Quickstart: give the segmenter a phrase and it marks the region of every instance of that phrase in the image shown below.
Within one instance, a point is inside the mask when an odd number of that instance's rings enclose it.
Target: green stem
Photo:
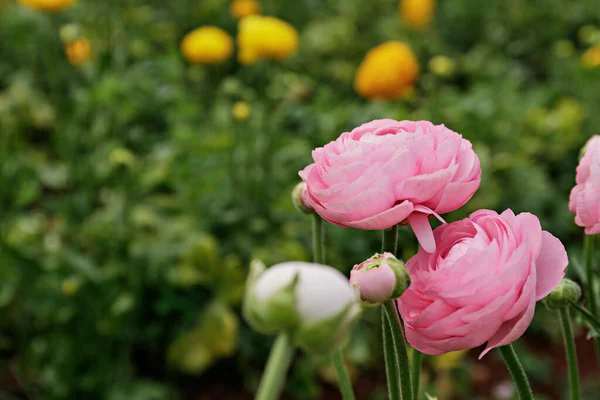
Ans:
[[[323,221],[318,214],[312,214],[312,240],[313,262],[323,264],[325,263],[325,247],[324,226]],[[335,369],[337,374],[339,386],[344,400],[352,400],[355,398],[351,382],[345,366],[342,352],[341,350],[334,353],[332,357]]]
[[[410,368],[408,354],[403,328],[403,324],[396,309],[395,302],[394,300],[383,303],[382,308],[387,317],[388,327],[394,348],[395,358],[397,362],[397,370],[399,371],[400,397],[403,400],[413,400]]]
[[[342,352],[338,351],[339,352],[334,353],[332,357],[333,363],[337,373],[338,378],[338,382],[342,396],[342,400],[354,400],[355,398],[352,387],[351,381],[344,363]]]
[[[384,308],[382,308],[382,313],[381,317],[382,321],[382,329],[383,341],[384,357],[389,398],[389,400],[401,400],[400,383],[400,373],[396,356],[396,353],[388,316]]]
[[[600,321],[593,316],[589,311],[575,302],[570,302],[570,304],[589,325],[594,329],[600,333]]]
[[[559,314],[562,327],[569,375],[569,386],[570,400],[580,400],[581,396],[580,394],[579,377],[576,350],[570,315],[568,306],[559,309]]]
[[[419,396],[420,375],[421,365],[422,353],[415,349],[413,349],[412,358],[412,365],[411,372],[413,396],[413,400],[418,400]]]
[[[324,263],[324,254],[323,250],[324,246],[323,239],[323,221],[319,215],[315,213],[311,216],[312,218],[312,244],[313,258],[313,262],[318,263]]]
[[[278,399],[284,384],[286,375],[293,356],[294,348],[289,333],[281,333],[277,338],[273,346],[264,372],[256,395],[256,400],[274,400]]]
[[[584,243],[584,247],[586,270],[587,297],[588,299],[590,313],[598,320],[598,313],[596,301],[596,297],[594,279],[594,242],[595,238],[594,235],[585,235]],[[599,363],[600,361],[600,337],[595,337],[596,345],[596,350]]]
[[[382,242],[382,252],[390,252],[396,256],[397,251],[398,233],[398,225],[396,225],[391,228],[383,231]]]
[[[498,348],[511,374],[521,400],[534,400],[533,396],[527,377],[523,368],[512,345],[509,344]]]

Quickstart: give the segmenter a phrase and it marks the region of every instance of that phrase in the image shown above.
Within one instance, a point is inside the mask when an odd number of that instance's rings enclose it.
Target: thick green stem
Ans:
[[[394,301],[390,301],[383,303],[382,308],[387,317],[389,330],[394,348],[395,356],[397,363],[397,368],[399,372],[399,379],[401,398],[403,400],[413,400],[411,378],[409,361],[406,342],[404,337],[403,324],[398,314]]]
[[[332,358],[333,362],[338,378],[338,382],[342,396],[343,400],[354,400],[355,398],[352,387],[352,384],[345,366],[342,353],[341,351],[340,351],[333,354]]]
[[[294,348],[289,333],[281,333],[277,338],[273,346],[265,369],[256,395],[256,400],[274,400],[278,399],[284,384],[287,372],[293,356]]]
[[[382,242],[382,252],[390,252],[396,256],[397,251],[398,231],[398,225],[396,225],[391,228],[383,231]]]
[[[599,318],[596,300],[594,271],[594,249],[595,235],[585,235],[584,244],[585,261],[586,269],[587,292],[586,296],[588,299],[590,313],[597,319]],[[595,337],[598,362],[600,362],[600,337]]]
[[[413,349],[412,358],[412,362],[411,375],[412,381],[413,399],[418,400],[419,396],[420,376],[421,365],[422,353],[415,349]]]
[[[586,309],[575,302],[571,302],[570,304],[588,324],[595,330],[600,333],[600,321],[596,318]]]
[[[390,323],[387,312],[382,307],[382,315],[381,313],[384,356],[389,400],[401,400],[400,383],[400,374],[392,333],[390,327]]]
[[[521,400],[534,400],[532,392],[525,372],[511,344],[498,348],[511,374]]]
[[[319,215],[315,213],[311,216],[312,218],[312,242],[313,262],[318,263],[324,263],[324,254],[323,250],[324,246],[323,227],[323,221]]]
[[[567,307],[563,307],[559,309],[559,314],[562,327],[569,375],[569,386],[570,400],[580,400],[581,396],[580,393],[579,376],[577,360],[576,350],[570,315],[569,308]]]

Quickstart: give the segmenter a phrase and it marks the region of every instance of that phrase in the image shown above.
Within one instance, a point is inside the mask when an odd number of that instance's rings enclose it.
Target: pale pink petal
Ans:
[[[542,235],[542,244],[541,249],[536,261],[537,282],[536,287],[536,300],[540,300],[549,294],[559,283],[564,276],[564,271],[568,264],[568,257],[564,246],[561,241],[548,232],[543,230]]]
[[[419,242],[421,246],[426,252],[431,253],[435,252],[436,248],[435,240],[432,229],[429,222],[428,215],[418,212],[412,212],[408,217],[408,221]]]

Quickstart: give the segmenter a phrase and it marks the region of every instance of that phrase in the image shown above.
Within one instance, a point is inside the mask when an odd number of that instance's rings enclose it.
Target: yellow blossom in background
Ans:
[[[48,12],[56,12],[61,11],[67,8],[73,4],[75,0],[19,0],[20,4],[36,10]]]
[[[109,162],[113,165],[132,166],[136,159],[135,155],[132,152],[125,148],[120,147],[112,150],[109,154]]]
[[[79,291],[81,284],[80,280],[76,278],[72,277],[63,280],[61,284],[61,290],[64,295],[69,297],[74,295]]]
[[[442,55],[439,55],[434,57],[430,60],[428,64],[430,71],[436,75],[443,76],[449,76],[453,74],[455,70],[455,65],[454,61],[450,58]]]
[[[261,10],[261,5],[259,1],[255,0],[232,0],[230,7],[230,12],[233,17],[237,19],[241,19],[250,15],[260,14]]]
[[[295,28],[286,22],[274,17],[268,17],[256,15],[252,15],[242,19],[239,23],[237,40],[238,46],[238,60],[244,64],[251,64],[256,62],[261,59],[270,59],[281,60],[291,55],[298,49],[299,39],[298,33]]]
[[[65,48],[65,52],[70,63],[74,65],[79,65],[91,59],[92,53],[92,45],[90,41],[86,38],[78,38],[80,39],[73,40],[66,43]]]
[[[251,111],[251,107],[250,106],[247,102],[243,101],[238,101],[233,105],[232,112],[234,118],[238,121],[244,121],[248,119],[250,115]]]
[[[409,26],[413,28],[419,29],[427,27],[431,22],[435,14],[436,4],[436,0],[400,0],[399,9],[399,13],[402,20]]]
[[[439,370],[449,370],[457,367],[467,354],[469,350],[460,350],[457,351],[446,353],[438,356],[432,357],[432,362],[435,368]]]
[[[205,26],[196,29],[188,33],[183,39],[181,43],[181,51],[188,62],[199,64],[214,64],[222,62],[228,59],[233,54],[233,41],[229,34],[217,27],[211,26]]]
[[[355,77],[354,87],[357,92],[364,97],[373,98],[393,99],[402,97],[407,95],[413,87],[419,75],[419,64],[414,54],[408,45],[399,41],[391,41],[379,45],[369,51],[359,67]]]
[[[595,46],[589,49],[582,55],[581,60],[582,66],[586,68],[595,68],[600,66],[600,44],[599,46]]]

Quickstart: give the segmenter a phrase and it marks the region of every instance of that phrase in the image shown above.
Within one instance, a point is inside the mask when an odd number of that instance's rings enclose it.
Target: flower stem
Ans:
[[[291,362],[294,350],[290,334],[284,332],[278,336],[273,346],[264,372],[256,395],[256,400],[274,400],[278,399],[284,384],[287,371]]]
[[[333,363],[337,373],[338,378],[338,382],[342,396],[342,400],[354,400],[355,398],[352,387],[351,381],[344,363],[342,352],[340,351],[334,353],[332,357]]]
[[[383,307],[381,316],[382,322],[382,331],[383,339],[384,357],[388,390],[389,400],[401,400],[400,383],[400,373],[390,326],[390,322],[387,313]]]
[[[319,215],[315,213],[311,216],[312,218],[312,244],[313,258],[313,262],[322,264],[325,260],[324,259],[324,248],[323,221]]]
[[[571,302],[570,304],[588,324],[595,330],[600,333],[600,321],[596,318],[586,309],[575,302]]]
[[[398,232],[398,225],[394,225],[394,226],[388,229],[383,231],[382,242],[382,253],[387,251],[392,253],[392,254],[396,255],[397,250]]]
[[[415,349],[413,349],[412,358],[412,362],[411,375],[412,381],[413,399],[418,400],[419,396],[420,375],[421,365],[422,353]]]
[[[595,239],[594,235],[585,235],[584,243],[584,247],[586,270],[587,295],[590,313],[598,320],[598,311],[596,301],[596,297],[594,279],[594,243]],[[595,337],[596,344],[596,348],[598,360],[600,363],[600,337]]]
[[[514,349],[511,344],[498,348],[512,376],[521,400],[534,400],[533,396],[527,377]]]
[[[396,368],[399,373],[400,399],[405,400],[413,400],[410,369],[406,343],[403,328],[403,324],[396,309],[395,301],[389,301],[384,303],[382,309],[387,318],[389,331],[397,364]],[[391,357],[386,357],[386,365],[388,361]]]
[[[571,321],[569,309],[568,306],[559,309],[559,314],[562,327],[565,346],[565,350],[567,359],[569,376],[569,386],[570,400],[580,400],[580,394],[579,377],[577,359],[576,350]]]
[[[312,240],[313,262],[323,264],[325,263],[325,247],[324,226],[323,221],[319,215],[315,213],[312,216]],[[344,363],[343,355],[341,349],[332,355],[332,358],[337,375],[339,387],[342,394],[343,400],[354,400],[355,396],[354,395],[351,381]]]

